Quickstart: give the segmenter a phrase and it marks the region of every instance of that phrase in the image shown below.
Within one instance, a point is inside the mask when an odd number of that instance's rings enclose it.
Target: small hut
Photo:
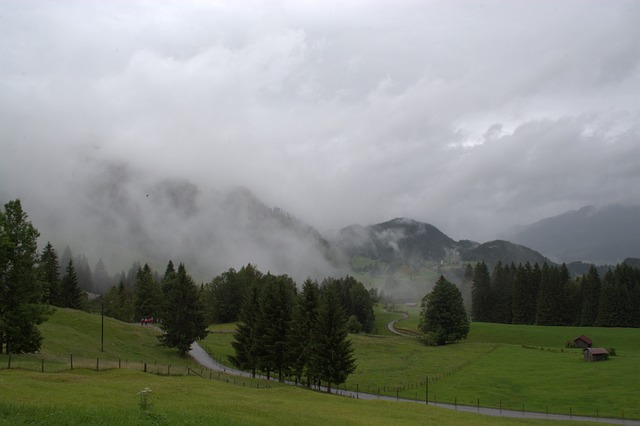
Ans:
[[[574,339],[574,343],[577,348],[581,348],[583,349],[590,348],[592,345],[592,340],[586,336],[582,335]]]
[[[602,348],[586,348],[584,351],[584,357],[585,361],[593,361],[591,362],[600,361],[604,361],[608,359],[609,353],[606,349]]]

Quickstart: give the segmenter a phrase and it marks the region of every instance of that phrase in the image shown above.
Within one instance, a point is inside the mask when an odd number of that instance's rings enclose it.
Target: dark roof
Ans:
[[[586,336],[584,335],[582,335],[574,339],[574,342],[578,340],[582,340],[583,341],[589,345],[593,344],[592,343],[592,340]]]
[[[587,351],[591,353],[593,355],[598,355],[609,354],[609,353],[606,349],[602,348],[588,348],[584,350]]]

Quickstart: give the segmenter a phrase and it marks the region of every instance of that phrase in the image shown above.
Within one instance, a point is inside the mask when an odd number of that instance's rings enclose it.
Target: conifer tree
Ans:
[[[174,279],[167,282],[161,326],[165,333],[160,339],[164,344],[170,347],[176,347],[182,356],[191,349],[191,344],[196,340],[204,338],[206,334],[206,326],[198,288],[186,270],[184,265],[180,264]]]
[[[134,288],[135,290],[135,317],[137,321],[144,318],[158,318],[161,312],[162,298],[162,293],[160,284],[154,281],[152,271],[148,264],[145,264],[144,267],[140,268],[136,276]]]
[[[61,286],[61,307],[64,307],[78,310],[82,308],[82,296],[83,294],[78,285],[78,280],[73,261],[70,259],[66,269],[65,275],[62,278],[60,288]]]
[[[258,346],[258,337],[262,332],[260,318],[260,289],[258,283],[255,283],[249,290],[248,296],[241,310],[238,324],[232,344],[235,354],[228,357],[233,365],[242,370],[251,371],[252,377],[255,378],[258,367],[258,359],[261,354],[261,347]]]
[[[292,370],[298,379],[306,378],[307,387],[310,387],[314,380],[312,368],[312,360],[315,349],[314,330],[318,315],[319,295],[319,287],[317,282],[307,279],[303,284],[302,290],[298,297],[297,303],[293,312],[292,325],[289,341],[289,351],[291,355],[291,364]]]
[[[453,342],[458,341],[467,337],[469,330],[469,321],[464,306],[462,296],[458,288],[452,283],[447,280],[444,276],[440,276],[432,291],[423,298],[421,306],[421,314],[419,326],[420,330],[424,333],[437,345],[443,345],[447,342]]]
[[[534,285],[533,280],[535,279],[531,265],[528,261],[525,265],[519,264],[516,270],[513,283],[512,304],[512,324],[533,324],[535,317],[535,299],[532,295],[531,289]],[[530,315],[532,303],[533,305],[533,317]]]
[[[329,394],[333,385],[338,385],[344,382],[356,367],[351,341],[348,340],[347,317],[341,305],[336,289],[328,286],[322,289],[320,296],[316,323],[314,330],[315,349],[313,353],[311,375],[326,383]]]
[[[21,201],[17,199],[4,204],[4,211],[0,211],[0,354],[4,351],[8,353],[33,352],[40,348],[42,341],[42,336],[36,326],[46,320],[49,310],[46,306],[42,305],[43,297],[43,292],[39,275],[36,265],[39,258],[37,243],[39,232],[28,220],[28,216],[22,208]]]
[[[264,286],[260,303],[260,313],[263,324],[262,332],[258,337],[258,343],[264,350],[259,358],[260,369],[266,372],[267,378],[273,370],[278,373],[278,378],[281,382],[284,374],[290,363],[290,355],[288,351],[288,334],[291,324],[292,309],[296,294],[295,282],[286,275],[276,276],[267,273],[264,277]]]
[[[511,324],[512,320],[512,285],[513,279],[512,270],[507,266],[503,266],[499,260],[494,268],[491,278],[492,297],[495,301],[495,303],[492,315],[492,320],[499,323]]]
[[[473,273],[472,284],[472,320],[480,322],[485,322],[490,321],[492,303],[491,296],[490,276],[487,265],[483,262],[476,263]]]
[[[42,282],[45,302],[58,307],[60,303],[60,271],[57,253],[50,242],[48,242],[43,251],[41,256],[40,263],[41,278]]]
[[[541,325],[553,325],[557,324],[560,306],[559,301],[560,283],[558,282],[559,274],[556,268],[550,266],[545,262],[542,267],[537,300],[536,313],[536,324]]]

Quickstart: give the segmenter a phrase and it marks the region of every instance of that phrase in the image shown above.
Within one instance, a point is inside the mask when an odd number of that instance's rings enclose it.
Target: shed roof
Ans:
[[[578,340],[582,340],[583,341],[589,345],[593,344],[592,343],[592,340],[586,336],[584,335],[582,335],[574,339],[574,342]]]
[[[598,355],[609,354],[609,353],[606,349],[602,348],[588,348],[584,350],[587,351],[593,355]]]

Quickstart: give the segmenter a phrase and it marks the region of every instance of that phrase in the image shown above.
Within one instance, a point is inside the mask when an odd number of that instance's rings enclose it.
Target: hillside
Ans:
[[[640,205],[609,205],[602,207],[587,206],[578,210],[566,212],[560,215],[543,219],[535,223],[513,229],[505,234],[506,239],[532,248],[543,253],[556,262],[567,262],[580,261],[598,264],[616,264],[629,257],[638,257],[640,253],[640,227],[637,222],[640,217]]]

